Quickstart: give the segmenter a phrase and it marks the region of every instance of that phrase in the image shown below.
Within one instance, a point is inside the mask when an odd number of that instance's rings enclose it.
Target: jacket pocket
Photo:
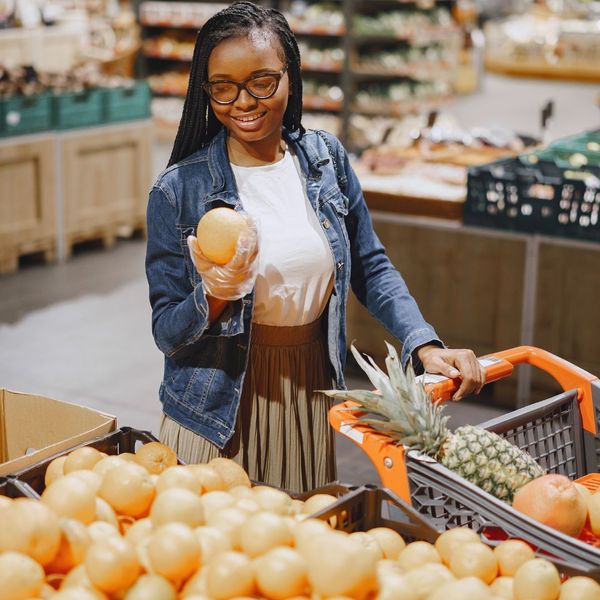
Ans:
[[[180,244],[185,263],[189,281],[193,288],[200,283],[201,279],[192,261],[187,241],[187,237],[191,235],[195,235],[196,227],[192,225],[178,224],[177,227],[179,234]]]

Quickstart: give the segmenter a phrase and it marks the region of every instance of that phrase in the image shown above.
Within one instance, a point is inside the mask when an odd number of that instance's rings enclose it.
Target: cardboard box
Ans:
[[[110,432],[116,428],[116,417],[89,408],[45,397],[12,391],[0,388],[0,476],[14,473],[53,455],[60,453],[72,447]]]

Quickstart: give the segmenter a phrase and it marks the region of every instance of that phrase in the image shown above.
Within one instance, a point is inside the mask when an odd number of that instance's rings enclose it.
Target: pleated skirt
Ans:
[[[162,442],[170,446],[187,463],[203,463],[219,456],[231,458],[243,466],[253,481],[262,482],[296,492],[308,491],[336,480],[336,470],[334,432],[328,423],[328,412],[332,400],[316,390],[331,389],[333,384],[321,322],[317,321],[303,326],[284,327],[253,324],[248,366],[243,388],[234,436],[223,450],[163,414],[159,435]]]

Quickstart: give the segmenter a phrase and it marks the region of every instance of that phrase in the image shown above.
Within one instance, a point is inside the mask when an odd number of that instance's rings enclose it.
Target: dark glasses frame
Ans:
[[[223,80],[207,81],[202,84],[202,88],[212,100],[218,104],[224,105],[233,104],[239,97],[239,95],[243,89],[252,97],[259,100],[271,98],[277,92],[282,77],[288,69],[288,64],[279,71],[269,72],[253,75],[241,82],[237,82],[229,80]],[[257,95],[247,88],[247,84],[252,81],[266,76],[270,76],[275,78],[276,84],[272,92],[266,95]],[[215,98],[211,92],[211,86],[214,84],[222,84],[224,83],[231,84],[237,87],[237,94],[231,101],[222,101]]]

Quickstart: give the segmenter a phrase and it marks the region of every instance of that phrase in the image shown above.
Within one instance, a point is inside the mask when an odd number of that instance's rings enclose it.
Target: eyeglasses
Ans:
[[[266,99],[272,97],[276,92],[279,86],[279,82],[287,70],[287,65],[281,71],[256,75],[254,75],[239,83],[227,80],[208,81],[203,84],[202,87],[212,100],[219,104],[230,104],[236,101],[242,89],[246,90],[251,96],[257,99]]]

